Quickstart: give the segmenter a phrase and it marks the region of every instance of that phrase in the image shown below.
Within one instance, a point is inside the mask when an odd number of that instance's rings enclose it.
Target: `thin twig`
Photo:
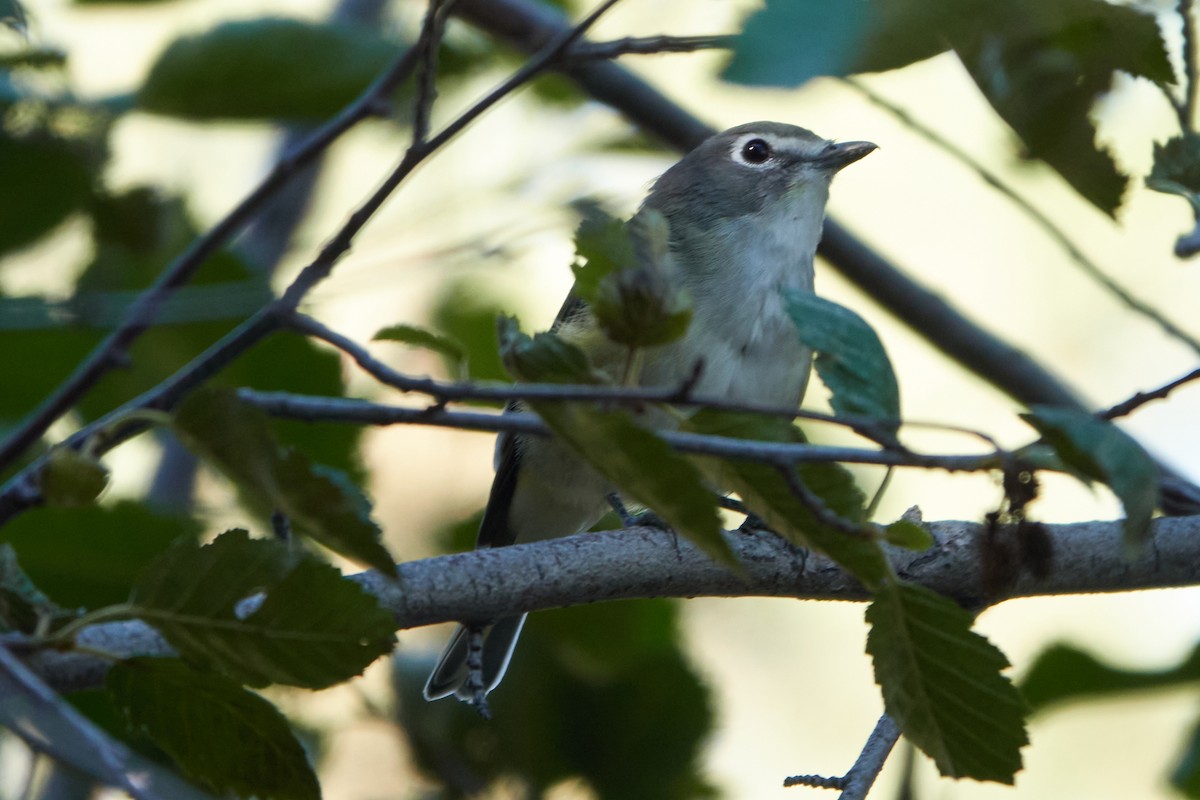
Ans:
[[[411,49],[396,58],[362,95],[326,124],[313,133],[299,148],[281,160],[254,190],[208,232],[192,242],[184,253],[177,257],[131,307],[123,322],[107,336],[47,399],[0,444],[0,470],[10,465],[45,433],[50,426],[73,406],[110,370],[124,363],[126,353],[134,341],[152,325],[164,301],[178,288],[186,284],[207,259],[230,240],[294,175],[320,155],[333,142],[360,121],[374,114],[379,100],[410,75],[416,64],[415,50]]]
[[[1182,28],[1183,90],[1183,99],[1181,104],[1176,104],[1181,133],[1186,134],[1192,131],[1195,117],[1195,110],[1197,99],[1197,55],[1195,21],[1193,14],[1193,0],[1178,0],[1177,9]]]
[[[290,316],[288,325],[298,332],[317,338],[345,352],[365,371],[381,383],[406,393],[424,393],[443,405],[448,402],[466,400],[506,402],[514,400],[561,400],[607,402],[634,405],[654,403],[685,407],[704,407],[718,410],[814,421],[847,427],[862,436],[883,446],[899,450],[904,449],[887,429],[888,421],[857,415],[838,416],[793,408],[734,402],[718,398],[693,395],[692,390],[696,375],[695,371],[678,387],[660,388],[596,385],[544,384],[537,383],[493,385],[470,382],[442,382],[426,377],[414,377],[397,371],[373,356],[365,347],[307,315],[296,313]],[[979,438],[995,448],[996,442],[984,433],[955,426],[918,422],[916,426],[952,431]]]
[[[453,411],[441,407],[415,408],[379,404],[357,399],[304,396],[289,393],[239,389],[238,397],[273,416],[310,422],[331,422],[374,425],[417,424],[477,431],[506,432],[543,436],[553,435],[534,413]],[[968,455],[928,454],[800,443],[761,441],[675,431],[658,431],[658,435],[671,447],[686,453],[764,462],[777,467],[806,463],[832,462],[942,469],[955,472],[998,470],[1009,456],[1003,452]]]
[[[913,117],[905,110],[879,95],[861,82],[851,78],[842,78],[843,83],[857,91],[869,101],[890,113],[916,133],[976,173],[983,181],[1005,197],[1060,246],[1088,277],[1099,284],[1126,307],[1156,324],[1168,335],[1183,343],[1200,356],[1200,341],[1165,316],[1159,310],[1137,298],[1105,273],[1098,265],[1084,254],[1058,225],[1009,185],[999,176],[967,153],[955,143]]]
[[[592,60],[610,60],[625,55],[649,55],[669,53],[688,53],[708,49],[721,49],[730,47],[733,37],[724,35],[671,36],[661,35],[645,37],[627,37],[620,39],[602,42],[581,42],[572,47],[563,60],[563,64]]]
[[[416,90],[414,102],[412,139],[414,143],[424,142],[428,135],[431,109],[437,95],[435,80],[438,54],[440,49],[445,23],[454,0],[429,0],[418,41],[420,52],[415,76]]]
[[[1187,383],[1200,379],[1200,368],[1186,375],[1150,392],[1139,392],[1130,398],[1098,414],[1101,418],[1110,420],[1128,415],[1141,406],[1153,400],[1166,398],[1173,390]]]

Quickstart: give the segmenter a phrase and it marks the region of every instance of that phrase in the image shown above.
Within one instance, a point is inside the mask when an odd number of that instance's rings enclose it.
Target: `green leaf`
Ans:
[[[639,212],[628,225],[626,234],[636,256],[605,273],[596,284],[589,308],[607,339],[629,348],[642,348],[664,345],[681,338],[686,332],[692,317],[691,295],[677,278],[669,248],[670,235],[666,219],[659,211],[647,208]]]
[[[0,255],[31,243],[47,233],[86,203],[91,188],[92,176],[88,161],[77,144],[47,132],[39,131],[17,139],[0,127],[0,164],[4,165],[4,187],[0,194],[0,218],[5,222],[0,227]]]
[[[948,599],[918,585],[892,581],[879,589],[865,616],[870,627],[866,649],[873,659],[876,682],[880,685],[887,713],[895,720],[905,737],[932,758],[943,776],[993,781],[1011,785],[1022,764],[1020,749],[1028,743],[1024,727],[1024,708],[1020,695],[1001,671],[1010,666],[1002,653],[982,636],[971,630],[973,616]]]
[[[175,40],[156,60],[137,96],[138,105],[146,111],[194,119],[276,119],[315,120],[329,117],[356,98],[395,55],[398,47],[383,36],[378,28],[270,17],[224,23],[208,32]]]
[[[733,567],[739,564],[723,535],[715,495],[704,485],[702,473],[690,461],[670,448],[659,436],[639,425],[628,412],[599,410],[587,404],[542,402],[530,404],[559,437],[573,448],[593,467],[615,485],[623,495],[649,508],[677,532],[690,540],[718,562]]]
[[[455,377],[465,377],[467,354],[462,345],[450,337],[440,335],[418,327],[404,324],[397,324],[382,328],[371,338],[376,341],[393,341],[430,350],[442,356],[450,367],[450,373]]]
[[[1165,143],[1154,143],[1154,162],[1151,173],[1146,180],[1147,187],[1156,191],[1180,195],[1188,200],[1196,214],[1200,216],[1200,134],[1189,132],[1184,135],[1173,137]]]
[[[870,30],[876,7],[846,2],[824,3],[813,0],[768,0],[764,7],[754,12],[748,17],[734,43],[732,58],[721,76],[726,80],[743,84],[787,87],[799,85],[814,77],[829,75],[839,76],[847,73],[854,63],[859,48]]]
[[[1121,502],[1125,511],[1124,533],[1126,544],[1132,547],[1142,544],[1148,536],[1152,516],[1160,501],[1157,467],[1153,460],[1135,440],[1111,423],[1079,410],[1047,406],[1034,406],[1021,417],[1038,431],[1064,462],[1085,475],[1108,485]]]
[[[497,344],[497,319],[503,315],[503,310],[490,296],[482,297],[478,285],[466,280],[451,280],[443,287],[441,295],[435,300],[430,320],[435,327],[462,344],[468,354],[467,365],[470,379],[478,381],[509,381],[509,376],[501,361]]]
[[[193,393],[181,404],[175,415],[175,428],[187,446],[211,462],[239,486],[255,495],[268,512],[278,510],[288,517],[294,528],[338,553],[375,568],[386,575],[394,575],[395,563],[380,541],[380,530],[371,518],[369,502],[351,482],[337,478],[335,472],[311,464],[305,455],[295,450],[280,448],[272,435],[265,414],[239,400],[230,389],[208,388]]]
[[[57,447],[50,452],[40,477],[41,493],[47,505],[72,508],[92,505],[107,486],[109,479],[108,471],[101,462],[70,447]]]
[[[890,575],[890,568],[874,528],[865,521],[865,498],[849,472],[842,465],[816,463],[800,465],[796,470],[799,481],[831,512],[856,531],[850,532],[829,524],[796,494],[789,482],[771,465],[750,461],[705,458],[699,460],[714,485],[740,495],[744,503],[773,530],[799,546],[811,547],[835,560],[868,587],[875,587]],[[800,430],[786,420],[742,413],[705,410],[697,412],[683,423],[683,429],[704,434],[759,441],[804,443]]]
[[[924,551],[931,547],[935,542],[934,538],[926,528],[919,524],[902,519],[892,523],[885,528],[886,541],[893,545],[916,551]]]
[[[320,689],[357,675],[377,657],[390,651],[393,641],[394,618],[356,584],[345,579],[337,569],[273,540],[251,540],[245,531],[227,532],[202,548],[187,540],[177,543],[150,566],[132,594],[132,613],[154,626],[190,662],[212,666],[237,681],[254,687],[277,683]],[[249,613],[239,604],[261,593],[266,597]]]
[[[624,221],[609,215],[597,208],[588,208],[575,234],[576,261],[571,268],[575,278],[574,292],[589,303],[595,298],[602,280],[612,273],[635,263],[636,257],[633,244]]]
[[[263,800],[319,800],[321,793],[317,779],[285,717],[270,703],[220,674],[198,671],[176,659],[136,658],[115,664],[106,676],[106,687],[135,729],[141,730],[177,763],[185,776],[220,794],[252,795]]]
[[[501,357],[505,367],[514,378],[527,382],[594,384],[605,383],[604,377],[593,369],[583,350],[553,333],[538,333],[531,337],[521,331],[515,317],[502,317],[498,323],[498,334]]]
[[[1163,689],[1200,684],[1200,647],[1195,648],[1185,659],[1176,665],[1160,670],[1127,670],[1107,664],[1091,654],[1069,645],[1058,643],[1047,648],[1039,654],[1019,684],[1020,690],[1032,712],[1040,712],[1049,707],[1076,700],[1095,700],[1126,695],[1133,692]]]
[[[816,371],[832,394],[830,402],[835,413],[841,415],[873,417],[885,422],[890,433],[895,435],[899,427],[900,413],[898,384],[887,355],[878,337],[866,322],[851,310],[809,292],[784,289],[783,293],[786,309],[798,331],[800,341],[818,352],[815,362]]]
[[[189,517],[157,513],[134,501],[121,501],[101,507],[77,508],[39,508],[29,510],[0,529],[0,539],[14,547],[23,568],[35,584],[58,604],[65,607],[93,609],[126,601],[136,580],[143,570],[177,538],[186,537],[194,540],[200,533],[200,525]]]

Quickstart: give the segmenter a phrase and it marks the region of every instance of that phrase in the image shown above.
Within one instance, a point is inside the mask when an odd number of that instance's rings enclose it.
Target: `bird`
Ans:
[[[870,141],[829,141],[802,127],[780,122],[762,121],[743,124],[709,137],[657,178],[629,225],[631,230],[652,214],[665,218],[673,277],[691,297],[692,318],[682,338],[643,352],[635,384],[647,388],[677,387],[692,379],[691,395],[759,405],[799,407],[808,382],[813,354],[801,342],[786,310],[781,290],[813,291],[815,252],[821,236],[831,181],[836,173],[877,149]],[[497,547],[580,533],[594,525],[607,510],[614,489],[567,445],[554,439],[501,433],[497,439],[495,475],[477,537],[477,548]],[[428,701],[453,696],[479,706],[504,676],[526,616],[522,614],[475,626],[460,625],[430,675],[422,693]],[[601,372],[615,373],[625,348],[606,342],[586,304],[572,293],[564,304],[554,328],[558,336],[582,348]],[[470,647],[480,647],[477,673],[467,668]]]

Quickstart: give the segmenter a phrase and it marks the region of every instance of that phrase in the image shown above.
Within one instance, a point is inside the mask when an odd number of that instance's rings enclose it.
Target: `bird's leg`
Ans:
[[[671,527],[663,520],[651,511],[647,510],[636,513],[630,512],[616,492],[611,492],[606,498],[610,505],[621,521],[623,528],[642,527],[649,527],[670,532]]]
[[[491,715],[484,684],[482,666],[484,638],[484,626],[472,624],[467,628],[467,647],[466,666],[468,671],[467,678],[464,688],[469,692],[471,698],[469,702],[484,719],[490,719]]]

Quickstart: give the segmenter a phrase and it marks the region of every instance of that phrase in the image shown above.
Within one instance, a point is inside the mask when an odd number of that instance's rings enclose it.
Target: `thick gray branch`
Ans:
[[[609,600],[652,597],[761,596],[857,601],[869,599],[858,582],[823,557],[809,556],[773,535],[730,533],[727,538],[745,568],[741,577],[718,565],[687,542],[658,530],[640,528],[581,535],[523,545],[443,556],[400,564],[396,582],[372,571],[352,576],[395,614],[397,627],[404,629],[455,620],[484,620],[518,613]],[[894,552],[897,573],[974,608],[1015,597],[1119,591],[1200,584],[1200,516],[1155,519],[1150,540],[1136,558],[1125,558],[1120,522],[1092,522],[1045,526],[1054,552],[1048,575],[1040,579],[1021,574],[1004,594],[986,599],[982,586],[982,527],[975,523],[952,521],[928,523],[939,544],[925,553]],[[84,645],[121,656],[170,654],[170,649],[150,627],[138,622],[104,623],[85,629],[78,640]],[[29,661],[50,685],[65,691],[99,685],[107,665],[99,659],[75,654],[40,653]]]

